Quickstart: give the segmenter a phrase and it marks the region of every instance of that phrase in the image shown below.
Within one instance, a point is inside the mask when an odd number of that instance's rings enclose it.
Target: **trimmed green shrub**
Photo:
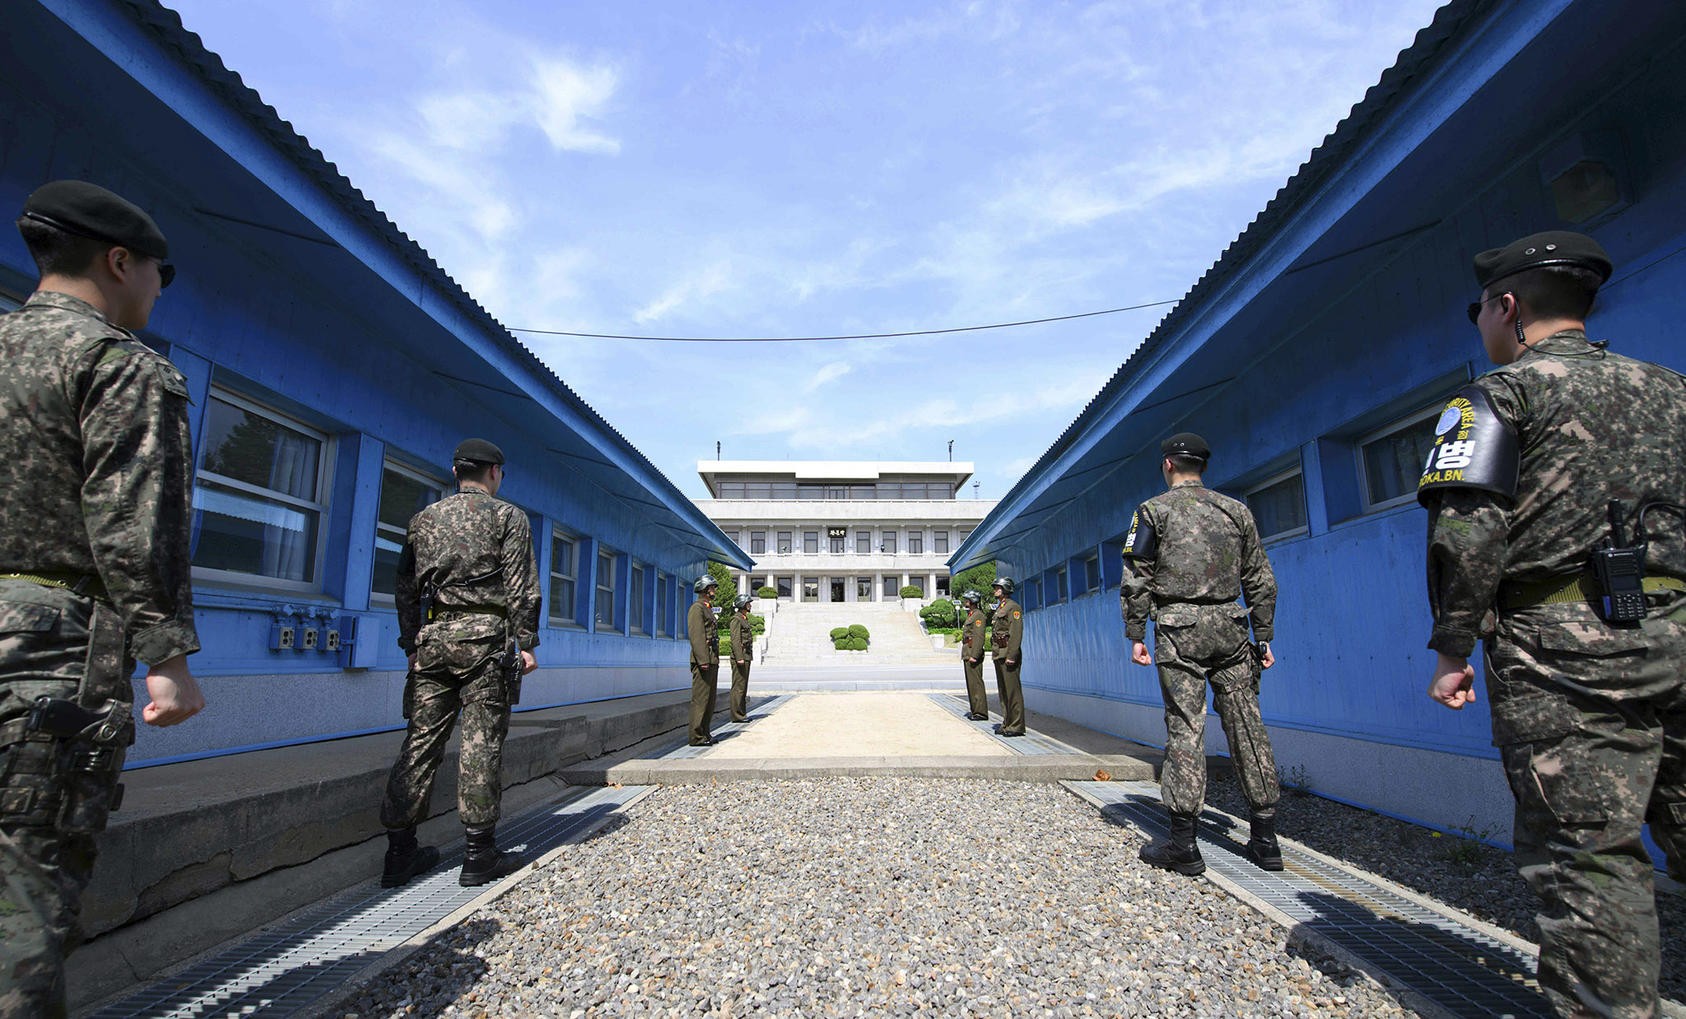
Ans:
[[[938,635],[957,636],[961,633],[961,629],[957,627],[928,627],[927,632],[933,635]]]
[[[710,577],[720,586],[712,603],[715,607],[724,607],[729,612],[737,596],[737,589],[730,570],[723,564],[711,561],[706,568]]]
[[[949,627],[955,625],[958,618],[954,603],[946,599],[942,599],[934,602],[920,610],[920,616],[925,620],[928,630],[933,627]]]
[[[847,628],[850,636],[870,640],[870,634],[867,628],[861,624],[853,624]]]
[[[728,634],[722,634],[718,640],[718,650],[723,659],[730,657],[732,649],[730,637]]]
[[[768,586],[763,586],[757,590],[756,595],[759,598],[778,598],[778,593],[775,587]]]
[[[868,646],[867,638],[852,636],[846,639],[847,650],[866,650]]]
[[[751,613],[747,618],[752,628],[752,632],[756,635],[762,635],[765,631],[766,625],[765,616]]]
[[[834,641],[849,634],[850,628],[846,626],[834,628],[829,631],[829,636]]]
[[[952,577],[950,583],[950,591],[960,596],[970,589],[975,589],[987,600],[991,599],[993,583],[996,578],[996,563],[990,562],[975,566]]]
[[[922,589],[913,585],[908,585],[900,588],[900,596],[904,598],[921,598],[925,595]]]

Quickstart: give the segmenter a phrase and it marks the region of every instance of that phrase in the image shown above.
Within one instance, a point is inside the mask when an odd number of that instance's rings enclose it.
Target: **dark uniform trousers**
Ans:
[[[403,746],[391,770],[381,809],[381,823],[390,830],[413,826],[426,818],[434,780],[458,716],[462,717],[462,736],[459,751],[458,810],[463,825],[479,828],[497,823],[501,806],[501,757],[511,711],[507,682],[500,662],[507,644],[497,640],[442,642],[432,648],[424,633],[418,644],[418,665],[408,706],[409,724]]]
[[[1259,709],[1259,671],[1242,609],[1233,603],[1214,605],[1160,605],[1156,616],[1154,653],[1166,711],[1167,741],[1161,779],[1162,799],[1171,814],[1196,815],[1203,804],[1206,781],[1205,718],[1207,683],[1212,684],[1214,705],[1227,738],[1235,771],[1248,804],[1257,811],[1275,807],[1280,795],[1273,754]]]
[[[125,707],[131,703],[134,662],[125,657],[122,623],[111,605],[65,591],[18,580],[0,580],[0,742],[8,743],[0,752],[0,1016],[64,1016],[66,1011],[62,958],[80,942],[79,904],[96,862],[95,836],[105,828],[125,749],[133,740],[133,721],[127,718],[104,741],[17,739],[34,700],[41,696],[75,700],[94,711],[116,700]]]
[[[962,662],[967,690],[970,714],[988,715],[987,697],[983,677],[983,664],[982,659],[983,651],[980,647],[973,652],[979,656],[977,663],[962,655]]]
[[[719,664],[715,663],[704,664],[693,661],[691,667],[693,682],[690,707],[689,741],[700,742],[709,738],[716,694]]]
[[[1486,676],[1494,734],[1515,800],[1514,853],[1520,873],[1542,901],[1539,981],[1559,1014],[1651,1016],[1656,1003],[1658,930],[1652,861],[1642,841],[1642,827],[1648,820],[1654,841],[1665,851],[1671,876],[1686,880],[1686,636],[1686,599],[1677,599],[1631,630],[1606,626],[1587,603],[1543,604],[1502,613],[1495,635],[1486,642]]]
[[[747,720],[747,694],[748,680],[752,663],[750,660],[738,661],[734,656],[732,660],[730,702],[731,719],[740,722]]]
[[[1021,649],[1020,658],[1009,665],[998,649],[995,653],[994,666],[1003,718],[1001,732],[1024,733],[1026,724],[1024,702],[1020,680],[1020,674],[1023,662]]]

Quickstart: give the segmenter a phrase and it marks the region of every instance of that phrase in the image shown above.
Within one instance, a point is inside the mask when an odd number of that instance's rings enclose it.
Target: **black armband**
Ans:
[[[1509,499],[1515,496],[1518,477],[1519,455],[1517,435],[1513,426],[1498,415],[1485,392],[1475,386],[1465,386],[1449,402],[1435,425],[1436,438],[1427,458],[1418,486],[1418,501],[1425,504],[1428,494],[1437,490],[1460,488],[1488,491]]]
[[[1122,554],[1126,558],[1151,561],[1157,558],[1157,534],[1150,519],[1139,508],[1133,516],[1130,528],[1123,543]]]

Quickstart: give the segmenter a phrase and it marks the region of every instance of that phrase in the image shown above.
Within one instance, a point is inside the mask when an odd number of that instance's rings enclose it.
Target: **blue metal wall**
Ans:
[[[683,625],[692,580],[712,556],[747,568],[748,560],[629,445],[519,351],[449,281],[432,278],[424,253],[309,176],[310,163],[278,151],[276,127],[229,101],[234,92],[208,87],[204,69],[159,46],[158,30],[135,22],[133,4],[92,2],[12,5],[0,58],[0,209],[18,209],[31,189],[58,176],[96,180],[151,209],[169,236],[180,277],[159,302],[144,338],[168,354],[190,381],[194,434],[202,449],[205,408],[213,390],[248,399],[327,435],[320,566],[307,589],[287,589],[259,578],[196,578],[197,622],[204,648],[190,660],[210,704],[192,723],[165,730],[142,727],[131,765],[400,726],[398,701],[405,670],[390,599],[370,598],[383,465],[391,461],[448,481],[450,452],[465,435],[484,435],[505,449],[511,475],[499,495],[526,509],[534,526],[548,624],[551,532],[556,527],[580,539],[576,625],[545,625],[524,708],[680,688],[689,684]],[[273,626],[338,627],[349,618],[365,654],[356,669],[324,650],[272,650]],[[33,267],[14,231],[0,231],[0,289],[19,299],[33,287]],[[595,568],[599,544],[617,552],[614,626],[597,624]],[[635,559],[645,571],[645,635],[629,632],[629,572]],[[656,606],[657,573],[668,578],[666,605]]]

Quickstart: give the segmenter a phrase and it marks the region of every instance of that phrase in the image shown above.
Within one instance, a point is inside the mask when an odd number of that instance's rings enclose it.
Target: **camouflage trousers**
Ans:
[[[693,682],[689,716],[689,742],[696,743],[709,738],[716,697],[719,663],[703,664],[692,661],[691,668]]]
[[[983,678],[982,650],[977,652],[980,656],[979,660],[975,661],[963,656],[962,663],[967,691],[969,712],[975,714],[988,715],[987,696]]]
[[[1641,838],[1647,821],[1674,877],[1686,879],[1686,602],[1677,602],[1669,613],[1657,613],[1632,630],[1605,625],[1587,604],[1547,604],[1505,614],[1486,646],[1486,677],[1494,735],[1515,801],[1514,846],[1519,871],[1541,900],[1539,982],[1560,1016],[1650,1017],[1658,1014],[1659,933],[1654,894],[1653,862]]]
[[[450,659],[423,671],[427,663],[418,656],[418,668],[414,676],[405,741],[390,773],[381,809],[381,823],[390,830],[413,826],[426,818],[434,780],[459,713],[462,721],[458,776],[458,812],[463,825],[475,827],[491,825],[499,821],[502,789],[501,760],[511,712],[508,687],[500,665],[500,642],[459,642],[448,649]]]
[[[1207,684],[1212,686],[1214,707],[1225,731],[1235,772],[1248,803],[1255,812],[1273,811],[1280,794],[1272,748],[1259,708],[1260,673],[1245,620],[1235,614],[1237,606],[1227,604],[1208,606],[1173,606],[1162,608],[1156,621],[1154,654],[1166,710],[1167,740],[1161,778],[1162,799],[1171,814],[1196,815],[1202,807],[1207,776],[1204,732]]]
[[[0,748],[0,1017],[65,1016],[64,958],[83,939],[79,919],[80,898],[93,873],[96,856],[95,835],[105,827],[125,749],[133,738],[132,721],[126,721],[107,744],[32,738]],[[135,663],[125,658],[121,623],[112,607],[62,590],[11,580],[0,580],[0,729],[12,740],[36,697],[73,698],[95,710],[120,700],[125,710],[133,695],[129,679]],[[97,770],[84,766],[93,750],[105,751]]]
[[[740,663],[734,657],[731,671],[730,712],[732,721],[739,722],[747,721],[747,696],[748,680],[752,662],[747,659]]]

